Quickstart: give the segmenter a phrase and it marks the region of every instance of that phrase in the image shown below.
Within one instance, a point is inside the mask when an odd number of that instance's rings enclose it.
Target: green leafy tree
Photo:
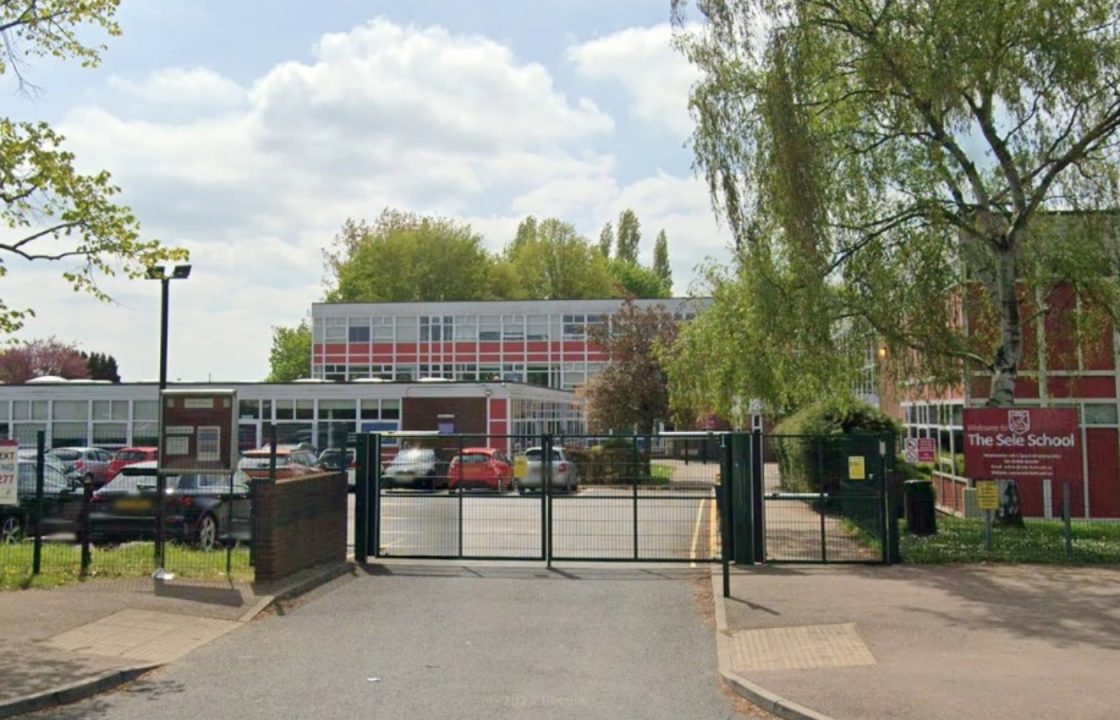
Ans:
[[[130,210],[111,201],[119,191],[106,171],[85,175],[74,169],[75,156],[63,149],[64,138],[44,123],[0,118],[0,218],[9,231],[0,246],[0,263],[4,254],[30,261],[56,261],[64,264],[63,277],[77,291],[86,292],[101,300],[110,299],[97,280],[120,272],[131,279],[145,277],[148,267],[163,262],[187,258],[186,250],[163,247],[157,240],[140,240],[138,223]],[[23,0],[0,3],[0,74],[14,73],[22,89],[31,86],[24,74],[28,57],[45,56],[77,60],[85,67],[97,66],[105,46],[88,44],[88,27],[100,28],[112,36],[121,32],[114,18],[119,0]],[[34,309],[12,307],[0,299],[0,332],[11,332],[21,327]],[[0,278],[7,274],[7,266],[0,264]]]
[[[512,297],[530,299],[575,299],[617,297],[615,285],[606,260],[597,249],[577,233],[571,224],[552,217],[539,222],[530,217],[521,223],[517,237],[504,253],[505,275],[509,279]]]
[[[660,358],[665,348],[672,347],[677,331],[677,320],[661,306],[638,308],[628,299],[612,318],[610,330],[599,325],[590,327],[588,332],[590,341],[604,348],[609,358],[606,368],[586,383],[585,393],[589,426],[595,432],[635,428],[642,434],[652,433],[658,421],[669,419],[668,377]]]
[[[665,288],[671,293],[672,285],[672,274],[669,260],[667,234],[663,228],[658,234],[655,242],[654,253],[654,261],[653,270]]]
[[[925,3],[843,0],[709,0],[697,6],[708,21],[698,30],[681,32],[678,43],[703,74],[691,97],[697,127],[691,143],[718,210],[725,216],[748,263],[767,270],[746,302],[794,300],[787,312],[817,313],[798,327],[800,334],[758,344],[758,361],[782,364],[828,344],[826,337],[867,328],[887,344],[897,362],[920,356],[923,377],[959,380],[962,368],[982,368],[992,373],[990,404],[1011,405],[1023,356],[1024,286],[1044,290],[1064,282],[1117,318],[1120,300],[1113,274],[1098,271],[1115,265],[1110,223],[1083,222],[1069,233],[1050,220],[1056,211],[1078,210],[1082,219],[1115,208],[1118,176],[1115,133],[1120,121],[1115,79],[1120,73],[1120,30],[1115,3],[1104,0],[1020,0],[992,3],[958,0]],[[968,303],[970,318],[987,317],[992,332],[972,332],[955,320],[959,303]],[[675,21],[683,24],[686,0],[673,0]]]
[[[614,233],[612,224],[608,221],[603,227],[600,233],[598,247],[604,258],[610,258],[612,246],[614,245]]]
[[[347,220],[330,250],[325,252],[329,302],[376,302],[482,300],[494,298],[500,289],[491,288],[490,281],[494,260],[483,247],[481,237],[467,225],[449,219],[418,216],[412,213],[386,209],[372,226],[362,221]]]
[[[87,353],[83,351],[80,353],[86,364],[89,378],[95,380],[106,380],[115,384],[119,384],[121,380],[118,370],[117,362],[113,356],[101,353]]]
[[[616,238],[616,250],[615,255],[616,259],[633,264],[638,264],[638,250],[641,237],[639,220],[633,210],[626,209],[620,213]]]
[[[299,325],[294,327],[274,326],[272,344],[269,357],[270,369],[266,382],[283,383],[310,376],[312,345],[311,331],[306,321],[302,321]]]
[[[610,260],[610,271],[617,286],[617,290],[623,297],[640,298],[670,298],[670,288],[665,285],[655,271],[640,265],[617,259]]]

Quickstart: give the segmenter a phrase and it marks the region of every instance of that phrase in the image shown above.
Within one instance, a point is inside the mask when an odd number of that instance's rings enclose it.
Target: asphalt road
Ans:
[[[345,578],[292,609],[247,625],[121,691],[36,716],[125,720],[224,718],[241,720],[287,718],[435,718],[481,720],[574,718],[696,720],[740,717],[718,680],[713,632],[705,617],[703,590],[711,587],[707,571],[677,566],[570,566],[550,571],[535,565],[431,564],[389,562],[353,579]]]
[[[715,556],[716,508],[709,490],[688,491],[640,490],[636,498],[629,491],[586,487],[575,494],[554,496],[551,505],[551,528],[552,556],[559,559],[664,560],[706,560]],[[382,496],[381,555],[389,558],[407,556],[530,559],[543,557],[545,510],[540,495],[494,494],[468,494],[389,492]],[[353,500],[351,496],[351,526],[353,522]]]

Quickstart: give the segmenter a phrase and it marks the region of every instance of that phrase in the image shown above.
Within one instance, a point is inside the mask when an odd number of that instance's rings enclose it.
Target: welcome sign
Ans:
[[[966,472],[971,479],[1019,480],[1080,480],[1081,471],[1080,436],[1077,410],[1068,408],[975,408],[964,410],[964,447]]]

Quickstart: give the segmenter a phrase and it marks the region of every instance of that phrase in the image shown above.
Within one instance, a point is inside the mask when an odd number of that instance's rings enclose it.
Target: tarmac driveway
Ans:
[[[164,719],[313,717],[318,718],[440,718],[459,720],[517,718],[631,718],[699,720],[742,717],[721,684],[712,630],[701,597],[711,587],[708,568],[613,566],[546,568],[535,566],[395,563],[373,566],[352,579],[344,577],[287,610],[228,634],[123,690],[39,715],[54,718]]]

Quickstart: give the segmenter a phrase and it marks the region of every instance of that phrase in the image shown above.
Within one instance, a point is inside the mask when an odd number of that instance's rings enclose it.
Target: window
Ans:
[[[352,343],[364,343],[370,341],[370,328],[367,326],[351,326],[349,329],[349,341]]]
[[[563,315],[563,335],[564,339],[584,339],[584,333],[585,315]]]
[[[319,420],[355,420],[356,412],[355,402],[348,400],[321,400],[319,403]]]
[[[479,319],[479,341],[496,341],[500,340],[501,334],[501,320],[499,316],[481,316]]]
[[[522,315],[506,315],[502,317],[502,330],[503,338],[509,340],[523,340],[525,336],[524,319],[526,318]]]
[[[55,400],[54,405],[53,420],[85,421],[87,418],[88,405],[86,401],[67,401]]]
[[[398,343],[403,342],[412,343],[418,340],[417,322],[415,317],[402,317],[397,320],[396,330]]]
[[[1084,425],[1116,425],[1118,421],[1117,406],[1111,402],[1107,404],[1088,404],[1084,405]]]
[[[158,401],[154,400],[150,401],[135,401],[133,407],[133,415],[135,420],[145,420],[158,421],[159,414],[158,407]]]
[[[456,316],[454,322],[454,339],[461,341],[475,341],[478,337],[478,328],[477,318],[473,316]]]
[[[372,329],[372,339],[375,341],[390,342],[393,340],[394,318],[390,317],[375,317],[371,319]]]
[[[549,332],[549,320],[548,316],[542,315],[530,315],[527,319],[527,338],[534,341],[547,340]]]
[[[450,316],[436,316],[432,317],[420,317],[420,340],[436,342],[453,339],[453,333],[454,319]]]

